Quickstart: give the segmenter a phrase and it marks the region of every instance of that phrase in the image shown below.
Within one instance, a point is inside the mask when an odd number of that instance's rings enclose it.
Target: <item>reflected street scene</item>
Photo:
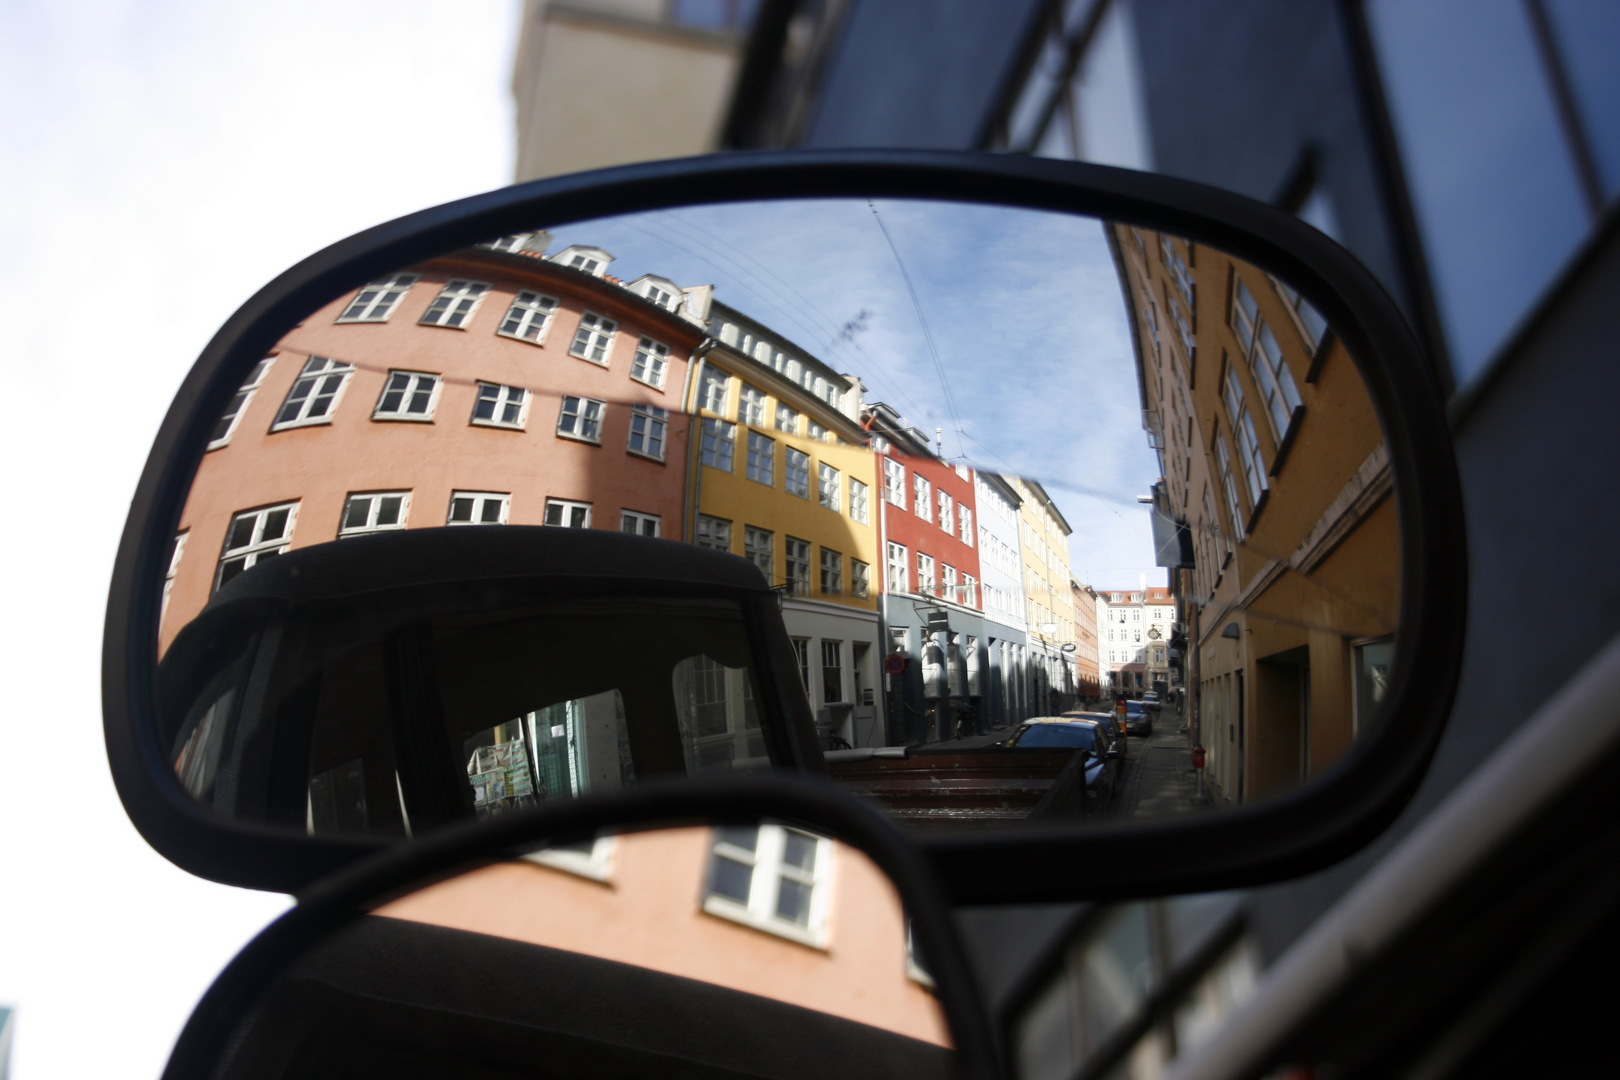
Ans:
[[[1341,756],[1375,720],[1392,661],[1399,599],[1399,531],[1383,434],[1352,357],[1307,299],[1263,270],[1183,238],[1073,215],[922,200],[832,199],[719,204],[544,227],[431,257],[329,300],[248,369],[209,439],[172,545],[160,633],[160,735],[183,786],[215,811],[319,833],[398,835],[673,773],[773,767],[824,770],[912,826],[933,829],[1112,823],[1233,806],[1297,788]]]

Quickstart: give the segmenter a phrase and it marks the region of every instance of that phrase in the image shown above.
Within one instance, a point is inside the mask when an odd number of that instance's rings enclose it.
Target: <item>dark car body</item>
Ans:
[[[1115,733],[1115,744],[1122,758],[1128,757],[1127,731],[1125,723],[1120,720],[1116,713],[1100,711],[1072,711],[1062,714],[1064,719],[1090,720],[1109,725]]]
[[[1153,725],[1152,716],[1142,702],[1133,700],[1126,703],[1126,725],[1128,734],[1146,737],[1152,735]]]
[[[1105,720],[1065,717],[1040,717],[1025,721],[1003,745],[1009,748],[1048,748],[1068,746],[1087,751],[1091,756],[1084,766],[1088,806],[1095,806],[1097,811],[1108,811],[1112,806],[1119,783],[1123,755],[1122,740],[1115,735],[1113,727]]]

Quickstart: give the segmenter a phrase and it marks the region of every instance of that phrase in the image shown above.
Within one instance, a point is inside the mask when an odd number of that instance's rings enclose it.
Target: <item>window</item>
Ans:
[[[1233,430],[1233,435],[1238,451],[1251,507],[1257,507],[1266,486],[1263,461],[1260,455],[1258,441],[1251,418],[1243,406],[1243,393],[1233,370],[1228,368],[1224,389],[1223,398]]]
[[[906,507],[905,487],[904,483],[905,473],[904,467],[898,462],[891,459],[884,459],[884,492],[885,498],[889,503],[902,509]]]
[[[766,397],[764,393],[745,383],[741,385],[739,396],[739,421],[757,427],[763,427],[765,423],[766,409]]]
[[[547,498],[545,505],[543,524],[547,526],[581,529],[591,528],[592,504],[588,503]]]
[[[524,854],[520,858],[595,881],[606,882],[611,879],[616,837],[610,835],[599,835],[594,839],[575,844],[555,846]]]
[[[756,565],[769,583],[774,582],[774,533],[748,525],[745,529],[744,556]]]
[[[822,442],[830,441],[828,429],[814,420],[808,421],[808,436],[812,439]]]
[[[570,350],[571,355],[606,366],[613,337],[618,324],[614,321],[585,310],[582,314]]]
[[[665,409],[650,405],[636,405],[632,407],[627,450],[631,453],[661,461],[664,460],[668,413]]]
[[[491,287],[488,283],[453,278],[443,288],[427,309],[419,322],[423,325],[432,325],[456,328],[463,328],[485,294]]]
[[[410,493],[406,491],[350,494],[346,501],[338,534],[340,538],[405,528]]]
[[[849,490],[849,514],[852,519],[863,524],[869,524],[869,486],[863,482],[851,477],[848,482]]]
[[[923,520],[930,520],[931,516],[930,485],[923,476],[914,474],[913,478],[915,514]]]
[[[960,538],[963,544],[969,547],[974,546],[973,510],[968,507],[962,505],[959,509],[960,527]]]
[[[941,529],[948,533],[954,533],[955,529],[954,503],[950,495],[943,491],[937,491],[939,516],[938,520]]]
[[[558,303],[557,299],[532,291],[520,291],[511,304],[497,331],[498,334],[538,344],[542,341]]]
[[[674,299],[673,294],[650,283],[645,286],[644,296],[647,300],[655,305],[667,309],[674,309]]]
[[[226,445],[253,395],[273,364],[274,357],[258,361],[247,378],[239,388],[214,428],[206,449],[212,450]]]
[[[729,389],[730,378],[726,373],[712,367],[704,367],[701,380],[699,406],[703,410],[721,416],[728,415]]]
[[[908,554],[906,548],[893,542],[887,542],[887,591],[897,593],[909,592],[908,571]]]
[[[759,432],[749,431],[747,445],[746,475],[748,479],[769,486],[774,485],[774,457],[775,441]]]
[[[824,945],[827,865],[830,861],[831,843],[807,832],[776,825],[752,827],[724,826],[715,830],[703,911],[817,947]]]
[[[971,574],[963,574],[960,601],[964,605],[977,608],[978,604],[976,579]]]
[[[628,510],[621,510],[620,533],[657,538],[660,534],[661,521],[660,516]]]
[[[844,701],[842,671],[842,642],[838,641],[823,640],[821,644],[823,699],[824,705]]]
[[[700,452],[702,464],[729,473],[733,471],[733,456],[735,437],[735,424],[725,421],[706,417],[702,423]]]
[[[171,553],[166,572],[160,614],[166,613],[166,608],[173,585],[182,557],[189,531],[182,531],[174,536],[171,548]]]
[[[800,414],[785,404],[778,403],[776,411],[776,426],[778,430],[797,435],[799,431]]]
[[[917,556],[917,593],[924,595],[932,595],[936,593],[935,561],[932,557],[919,552]]]
[[[818,464],[818,480],[819,502],[822,507],[838,512],[840,507],[841,474],[838,470],[823,462]]]
[[[387,320],[397,303],[420,278],[417,274],[399,273],[375,281],[362,288],[336,321],[341,323],[354,322],[383,322]]]
[[[659,389],[663,389],[668,362],[669,347],[643,335],[639,340],[632,363],[631,377]]]
[[[354,368],[351,364],[311,355],[290,390],[272,426],[272,431],[303,425],[329,422],[331,413]]]
[[[528,402],[528,391],[524,388],[479,382],[471,424],[521,429],[525,425]]]
[[[1284,360],[1279,346],[1270,328],[1259,316],[1256,302],[1242,279],[1234,277],[1231,324],[1260,390],[1260,395],[1273,429],[1275,441],[1280,444],[1302,404],[1291,373]]]
[[[870,593],[870,566],[866,563],[852,558],[850,566],[850,596],[857,598],[868,598]]]
[[[960,602],[958,575],[957,569],[949,565],[942,565],[940,569],[941,573],[941,597],[954,601]]]
[[[789,536],[785,538],[785,558],[786,580],[789,590],[793,595],[808,596],[810,592],[810,545],[808,541]]]
[[[439,375],[413,372],[391,371],[371,418],[380,420],[431,421],[440,383]]]
[[[507,523],[510,495],[506,493],[496,493],[456,491],[451,495],[447,525],[503,525]]]
[[[821,551],[821,593],[828,595],[842,595],[842,557],[840,553],[823,547]]]
[[[563,396],[557,428],[558,436],[595,443],[599,443],[605,403],[591,399]]]
[[[694,543],[701,548],[730,553],[731,522],[699,513],[694,530]]]
[[[808,499],[809,489],[809,456],[803,452],[791,447],[786,447],[784,487],[791,494]]]
[[[293,502],[235,514],[229,527],[215,583],[216,591],[245,570],[287,550],[295,521],[298,503]]]

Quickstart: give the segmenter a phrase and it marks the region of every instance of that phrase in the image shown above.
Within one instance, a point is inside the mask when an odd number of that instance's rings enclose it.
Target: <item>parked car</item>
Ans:
[[[1141,700],[1144,707],[1150,711],[1156,713],[1161,710],[1162,703],[1157,692],[1153,691],[1149,691],[1144,693]]]
[[[1153,730],[1153,720],[1144,702],[1132,700],[1126,702],[1126,729],[1128,734],[1146,737],[1151,735]]]
[[[1073,711],[1062,714],[1064,718],[1071,718],[1098,721],[1110,725],[1116,734],[1115,742],[1120,752],[1122,758],[1128,757],[1128,746],[1126,741],[1127,731],[1126,723],[1118,718],[1117,714],[1113,712],[1095,711]]]
[[[1091,759],[1085,764],[1087,800],[1098,811],[1106,812],[1112,808],[1118,785],[1123,754],[1112,725],[1105,719],[1099,719],[1060,716],[1035,718],[1023,723],[1003,745],[1009,748],[1044,748],[1073,747],[1087,751]]]

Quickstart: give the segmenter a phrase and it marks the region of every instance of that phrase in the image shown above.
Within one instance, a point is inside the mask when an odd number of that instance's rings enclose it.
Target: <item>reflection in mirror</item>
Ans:
[[[234,1039],[232,1055],[216,1075],[234,1078],[372,1075],[443,1076],[692,1076],[951,1075],[950,1037],[926,970],[910,952],[907,924],[897,893],[885,875],[858,849],[788,825],[764,823],[752,826],[692,827],[608,836],[466,871],[383,904],[288,965]]]
[[[1291,285],[1216,249],[1145,229],[1042,211],[910,200],[829,199],[698,206],[555,226],[435,255],[329,300],[250,367],[212,432],[173,543],[160,633],[162,742],[184,787],[219,812],[323,832],[397,834],[650,776],[709,768],[798,767],[819,748],[831,774],[917,828],[1109,823],[1219,810],[1295,789],[1338,759],[1377,718],[1392,662],[1401,560],[1390,463],[1370,397],[1338,334]]]

